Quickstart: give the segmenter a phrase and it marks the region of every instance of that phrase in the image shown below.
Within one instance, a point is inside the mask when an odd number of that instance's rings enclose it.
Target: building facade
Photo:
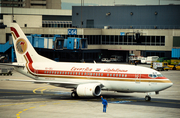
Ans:
[[[87,49],[83,50],[55,50],[41,49],[37,48],[40,54],[52,59],[59,58],[65,61],[77,61],[79,60],[90,61],[94,60],[99,61],[103,58],[109,58],[113,55],[117,55],[123,57],[123,62],[128,62],[129,54],[134,54],[137,56],[153,56],[166,57],[171,58],[171,52],[173,48],[180,48],[180,21],[179,23],[180,5],[167,5],[161,6],[81,6],[75,6],[70,10],[51,9],[21,8],[14,8],[14,17],[12,17],[12,8],[8,7],[1,7],[0,21],[1,21],[0,29],[0,33],[1,37],[0,43],[3,44],[11,40],[11,37],[9,25],[13,19],[16,20],[26,35],[37,34],[41,34],[42,37],[53,37],[58,34],[65,38],[69,37],[73,37],[86,38],[88,41],[88,45]],[[77,31],[74,35],[68,33],[69,29],[74,29]]]

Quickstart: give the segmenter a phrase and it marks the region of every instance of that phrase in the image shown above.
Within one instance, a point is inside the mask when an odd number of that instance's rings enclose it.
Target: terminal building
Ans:
[[[1,11],[0,18],[1,22],[0,29],[1,40],[0,41],[1,45],[5,45],[8,41],[12,42],[11,38],[9,25],[12,19],[16,20],[27,36],[34,34],[40,34],[40,37],[44,37],[43,42],[39,41],[39,43],[46,42],[53,46],[44,46],[38,47],[38,41],[36,42],[36,46],[34,45],[36,49],[40,54],[52,59],[56,59],[59,61],[82,61],[91,62],[94,60],[98,62],[103,58],[109,58],[113,55],[117,55],[123,57],[122,62],[128,62],[128,58],[130,54],[134,54],[137,56],[155,56],[173,58],[178,58],[178,56],[172,55],[172,49],[180,49],[180,21],[179,23],[180,16],[177,14],[180,14],[180,5],[152,5],[138,6],[132,5],[128,6],[124,6],[73,6],[71,10],[54,9],[20,8],[14,8],[14,17],[12,17],[12,8],[8,7],[1,7]],[[79,38],[83,40],[87,40],[87,45],[83,48],[74,48],[68,49],[65,47],[60,49],[56,48],[58,41],[60,45],[66,41],[64,40],[71,37],[75,37]],[[12,49],[8,49],[0,52],[6,55],[6,53],[11,55]]]

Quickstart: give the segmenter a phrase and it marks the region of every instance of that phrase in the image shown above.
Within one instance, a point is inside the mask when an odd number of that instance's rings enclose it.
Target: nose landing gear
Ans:
[[[145,96],[145,101],[150,101],[151,99],[152,98],[148,95]]]

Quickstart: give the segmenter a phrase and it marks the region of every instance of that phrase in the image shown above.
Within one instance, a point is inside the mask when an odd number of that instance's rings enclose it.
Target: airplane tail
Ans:
[[[51,62],[49,61],[55,62],[38,54],[33,47],[27,38],[24,33],[21,29],[17,23],[11,23],[10,27],[12,36],[13,38],[14,46],[17,59],[17,62],[20,63],[26,63],[27,61],[32,62]]]

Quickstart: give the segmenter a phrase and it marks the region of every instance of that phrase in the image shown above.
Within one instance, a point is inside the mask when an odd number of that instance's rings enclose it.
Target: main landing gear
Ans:
[[[78,98],[77,92],[73,90],[72,94],[71,92],[71,97],[74,98]]]

